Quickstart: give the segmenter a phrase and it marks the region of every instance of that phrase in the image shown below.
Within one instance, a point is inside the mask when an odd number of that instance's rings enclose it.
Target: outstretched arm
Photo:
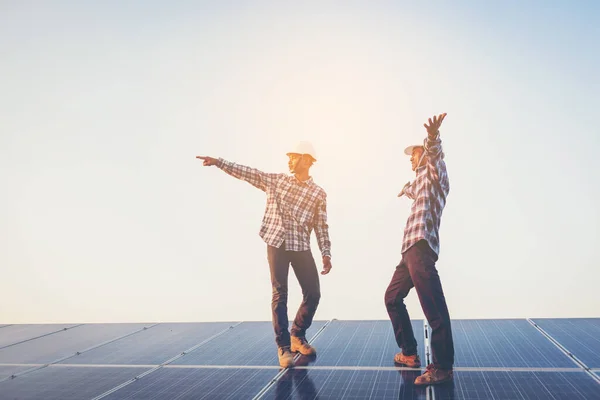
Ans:
[[[440,136],[439,128],[447,114],[443,113],[428,120],[429,124],[423,124],[427,131],[427,137],[424,141],[424,148],[427,159],[427,167],[433,180],[438,181],[440,180],[440,164],[442,161],[442,156],[443,154]]]
[[[203,166],[216,166],[233,177],[243,180],[264,191],[275,182],[276,179],[279,174],[263,172],[257,169],[242,165],[219,158],[218,159],[206,156],[197,156],[196,158],[203,160]]]
[[[325,197],[317,203],[315,214],[315,224],[314,222],[315,232],[320,250],[322,254],[323,262],[323,270],[321,274],[328,274],[332,267],[331,262],[331,244],[329,236],[329,229],[327,221],[327,208],[326,199]]]

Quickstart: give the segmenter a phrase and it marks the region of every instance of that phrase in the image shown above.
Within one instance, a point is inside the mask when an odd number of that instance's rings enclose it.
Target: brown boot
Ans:
[[[425,373],[415,379],[414,384],[417,385],[433,385],[448,382],[453,380],[453,369],[444,369],[434,368],[433,364],[429,364],[426,368]]]
[[[398,364],[406,366],[412,368],[418,368],[422,365],[421,364],[418,354],[412,355],[405,355],[401,352],[395,355],[394,360],[396,364]]]
[[[278,350],[278,357],[280,365],[283,368],[292,368],[294,365],[293,355],[290,351],[290,347],[286,346],[284,347],[279,347]]]
[[[291,352],[298,352],[303,355],[308,356],[316,354],[316,349],[308,343],[304,337],[291,336]]]

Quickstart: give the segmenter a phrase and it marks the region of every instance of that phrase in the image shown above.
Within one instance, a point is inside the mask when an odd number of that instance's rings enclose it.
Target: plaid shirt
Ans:
[[[443,156],[439,132],[433,137],[429,136],[424,141],[425,152],[428,160],[426,164],[418,169],[415,180],[403,190],[413,202],[410,215],[405,228],[402,249],[402,254],[420,240],[425,239],[433,251],[438,255],[440,250],[439,231],[442,213],[449,191],[449,181]]]
[[[331,256],[330,251],[331,244],[328,231],[326,201],[326,192],[310,178],[304,182],[299,181],[295,176],[281,173],[266,173],[256,169],[230,162],[220,158],[217,165],[222,170],[234,177],[245,181],[265,192],[267,196],[267,204],[259,234],[268,245],[279,247],[285,240],[286,250],[291,251],[303,251],[310,250],[310,236],[313,229],[314,229],[322,256]]]

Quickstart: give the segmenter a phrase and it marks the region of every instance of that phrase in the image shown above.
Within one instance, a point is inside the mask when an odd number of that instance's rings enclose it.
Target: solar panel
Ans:
[[[145,330],[143,324],[91,324],[49,334],[0,349],[0,399],[71,399],[103,397],[109,399],[187,399],[208,398],[253,399],[258,393],[269,399],[339,398],[352,399],[497,399],[573,399],[600,400],[600,367],[594,370],[596,380],[525,319],[504,320],[452,320],[456,357],[455,382],[430,389],[414,386],[414,380],[424,369],[409,370],[393,368],[393,356],[398,350],[390,321],[315,321],[307,335],[318,349],[317,358],[298,357],[295,369],[283,371],[278,367],[273,328],[270,321],[245,322],[238,325],[226,322],[156,324]],[[600,325],[599,319],[541,320],[563,345],[582,351],[590,346],[587,356],[594,356],[600,347],[588,333]],[[412,322],[420,356],[424,365],[423,320]],[[156,370],[150,369],[191,348],[191,352]],[[149,374],[130,382],[134,378],[149,370]],[[46,368],[39,364],[59,362]],[[284,374],[273,382],[281,370]]]
[[[554,339],[585,364],[589,368],[600,368],[600,318],[578,318],[574,319],[533,319],[533,321]]]
[[[124,335],[132,333],[143,328],[145,324],[90,324],[67,330],[62,331],[12,346],[4,348],[0,350],[0,363],[48,363],[56,361],[63,357],[73,355],[78,351],[82,351],[88,348],[120,337]]]
[[[277,348],[275,343],[273,327],[271,322],[244,322],[226,333],[210,341],[196,350],[174,361],[173,364],[178,365],[261,365],[279,365],[277,355]],[[308,339],[324,325],[325,321],[314,321],[306,335]]]
[[[67,328],[77,326],[73,324],[23,324],[21,325],[5,325],[0,336],[0,349],[9,345],[42,336],[61,331]]]
[[[31,369],[35,366],[8,366],[0,365],[0,381],[13,375],[14,374],[18,373],[23,372],[29,369]]]
[[[436,400],[481,399],[508,400],[520,399],[553,400],[600,400],[600,385],[584,372],[575,370],[575,372],[517,372],[479,371],[475,372],[455,371],[454,376],[454,382],[434,387],[433,392]]]
[[[102,400],[122,400],[141,399],[145,400],[198,399],[251,399],[278,373],[277,369],[227,368],[174,368],[162,368],[106,396]]]
[[[70,400],[91,399],[147,370],[147,368],[96,367],[68,367],[50,366],[0,383],[0,398],[26,400],[33,399],[56,400]]]
[[[214,323],[174,323],[160,324],[100,347],[63,361],[63,363],[72,364],[160,364],[221,332],[225,331],[236,323],[216,322]]]
[[[334,320],[323,330],[313,343],[317,350],[316,360],[310,365],[319,366],[394,366],[394,354],[400,351],[395,341],[391,322],[383,320],[373,321],[342,321]],[[416,320],[411,322],[417,342],[420,358],[424,363],[423,351],[424,329],[423,320]]]
[[[504,320],[452,320],[452,328],[455,352],[455,367],[523,367],[572,368],[577,366],[570,358],[563,353],[533,326],[523,319],[508,319]]]
[[[275,399],[279,400],[292,399],[382,399],[405,400],[426,400],[426,388],[414,386],[414,380],[421,372],[417,370],[376,370],[304,369],[288,370],[285,375],[272,385],[261,399]]]

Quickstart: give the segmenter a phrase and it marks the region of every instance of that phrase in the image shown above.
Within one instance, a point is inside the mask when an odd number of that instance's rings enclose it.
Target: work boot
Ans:
[[[316,349],[308,343],[304,337],[291,336],[291,352],[298,352],[303,355],[307,356],[316,354]]]
[[[444,369],[434,368],[433,364],[429,364],[426,368],[425,373],[415,379],[414,384],[417,385],[433,385],[448,382],[453,380],[453,369]]]
[[[394,359],[395,363],[406,366],[412,368],[419,368],[421,365],[420,359],[418,355],[419,354],[409,355],[405,355],[401,352],[395,355]]]
[[[290,368],[294,366],[294,361],[293,359],[294,357],[290,350],[290,346],[285,346],[283,347],[279,347],[278,350],[278,357],[280,365],[283,368]]]

